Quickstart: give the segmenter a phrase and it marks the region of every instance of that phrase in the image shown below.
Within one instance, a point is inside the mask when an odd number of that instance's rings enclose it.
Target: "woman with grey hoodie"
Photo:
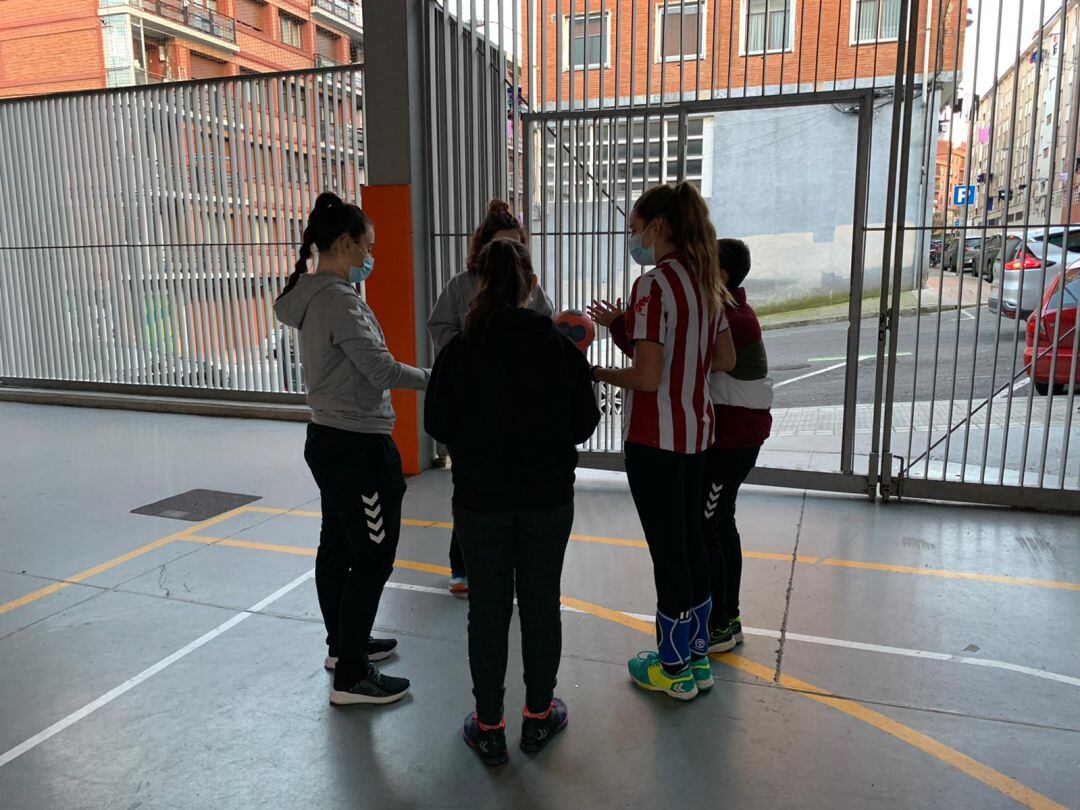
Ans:
[[[304,455],[321,493],[322,525],[316,563],[316,584],[330,649],[324,665],[335,673],[331,704],[392,703],[407,694],[409,680],[383,675],[371,661],[386,659],[396,646],[396,640],[370,638],[383,587],[392,572],[400,530],[402,501],[406,488],[400,456],[391,435],[396,421],[389,391],[401,389],[425,390],[430,372],[397,362],[389,352],[378,320],[354,287],[373,273],[375,232],[372,222],[358,206],[347,204],[331,192],[320,194],[310,215],[295,269],[273,307],[280,321],[299,330],[302,365],[311,415]]]
[[[465,271],[454,276],[440,294],[429,317],[427,324],[436,358],[456,335],[462,334],[471,302],[479,286],[477,271],[477,259],[482,250],[497,239],[510,239],[528,247],[528,240],[525,230],[506,202],[500,199],[492,199],[489,203],[486,217],[473,233],[470,240],[470,248]],[[452,533],[450,548],[451,577],[448,591],[462,598],[468,594],[468,581],[464,558],[456,534]],[[525,308],[549,317],[554,317],[554,305],[538,284],[529,294]]]

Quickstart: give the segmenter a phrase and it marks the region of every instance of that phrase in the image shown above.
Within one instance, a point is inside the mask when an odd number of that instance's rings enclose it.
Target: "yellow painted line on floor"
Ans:
[[[189,535],[178,539],[188,542],[250,550],[256,550],[287,554],[306,557],[316,557],[317,549],[311,547],[276,544],[241,540],[232,538],[221,538],[204,535]],[[407,560],[396,560],[394,566],[426,573],[449,576],[450,569],[442,566]]]
[[[1042,810],[1065,810],[1064,806],[984,764],[912,728],[854,701],[835,697],[819,687],[789,676],[782,675],[779,682],[781,687],[846,714],[913,747],[1027,807]],[[568,607],[639,631],[653,637],[655,632],[653,624],[595,604],[564,596],[561,601]],[[730,652],[712,656],[713,660],[747,673],[767,682],[772,682],[775,674],[774,669]]]
[[[924,568],[828,558],[820,560],[821,565],[836,567],[880,571],[894,573],[993,583],[1075,591],[1080,591],[1080,583],[1040,579]],[[808,561],[800,557],[799,562]]]
[[[1034,790],[980,762],[912,728],[854,701],[836,697],[817,686],[783,674],[778,683],[782,688],[839,711],[903,742],[1028,807],[1040,810],[1066,810],[1063,806]],[[561,601],[564,606],[654,637],[654,624],[606,607],[569,596],[562,596]],[[316,549],[202,536],[186,536],[185,541],[308,556],[314,556]],[[715,661],[771,683],[776,675],[773,668],[732,653],[711,656]],[[446,576],[450,576],[451,570],[444,566],[398,559],[395,567]]]
[[[321,518],[323,514],[319,511],[308,511],[255,506],[240,507],[242,511],[251,513],[275,515],[287,515],[301,517],[310,517]]]
[[[814,565],[959,580],[1080,592],[1080,583],[1061,581],[907,566],[806,555],[799,555],[796,562],[803,565]],[[644,540],[575,534],[570,535],[571,541],[643,549],[648,549]],[[304,517],[321,517],[321,512],[278,509],[266,507],[241,507],[240,511]],[[747,550],[743,549],[743,558],[785,562],[790,562],[791,554]],[[402,525],[411,527],[453,529],[453,524],[448,522],[402,519]]]
[[[41,588],[16,599],[0,604],[0,615],[4,614],[91,578],[178,540],[185,539],[188,534],[217,525],[250,510],[243,507],[222,514],[165,537],[153,541],[112,559]]]
[[[231,538],[221,538],[202,535],[189,535],[179,539],[187,542],[250,550],[259,550],[308,557],[316,557],[317,549],[309,547],[293,546],[242,540]]]

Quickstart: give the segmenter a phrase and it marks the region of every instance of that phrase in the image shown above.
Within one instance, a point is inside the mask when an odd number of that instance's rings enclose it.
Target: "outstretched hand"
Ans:
[[[593,300],[592,304],[588,307],[586,311],[589,317],[596,323],[601,326],[609,328],[611,324],[619,315],[623,314],[623,306],[621,298],[613,304],[606,300]]]

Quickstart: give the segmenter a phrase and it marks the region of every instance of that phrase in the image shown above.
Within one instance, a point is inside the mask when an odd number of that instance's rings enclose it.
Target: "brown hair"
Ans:
[[[496,316],[510,312],[522,306],[531,291],[534,274],[528,250],[521,243],[508,239],[501,238],[491,241],[477,256],[474,272],[478,275],[480,285],[472,300],[463,325],[466,337],[473,337],[484,332]]]
[[[688,260],[703,289],[711,315],[735,301],[723,283],[719,273],[715,230],[710,220],[707,205],[695,186],[687,181],[671,186],[663,185],[648,189],[635,203],[633,212],[648,222],[662,216],[670,229],[672,241]]]
[[[480,253],[493,239],[497,232],[505,230],[515,230],[522,245],[526,242],[527,236],[524,228],[511,210],[508,203],[500,199],[492,199],[489,203],[486,217],[471,236],[469,253],[465,267],[471,272],[476,272],[477,261]]]

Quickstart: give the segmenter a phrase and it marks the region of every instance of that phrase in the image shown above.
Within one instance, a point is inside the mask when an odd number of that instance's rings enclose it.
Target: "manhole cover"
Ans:
[[[258,500],[262,497],[202,489],[195,489],[160,501],[131,510],[133,514],[147,515],[196,522],[203,521]]]

